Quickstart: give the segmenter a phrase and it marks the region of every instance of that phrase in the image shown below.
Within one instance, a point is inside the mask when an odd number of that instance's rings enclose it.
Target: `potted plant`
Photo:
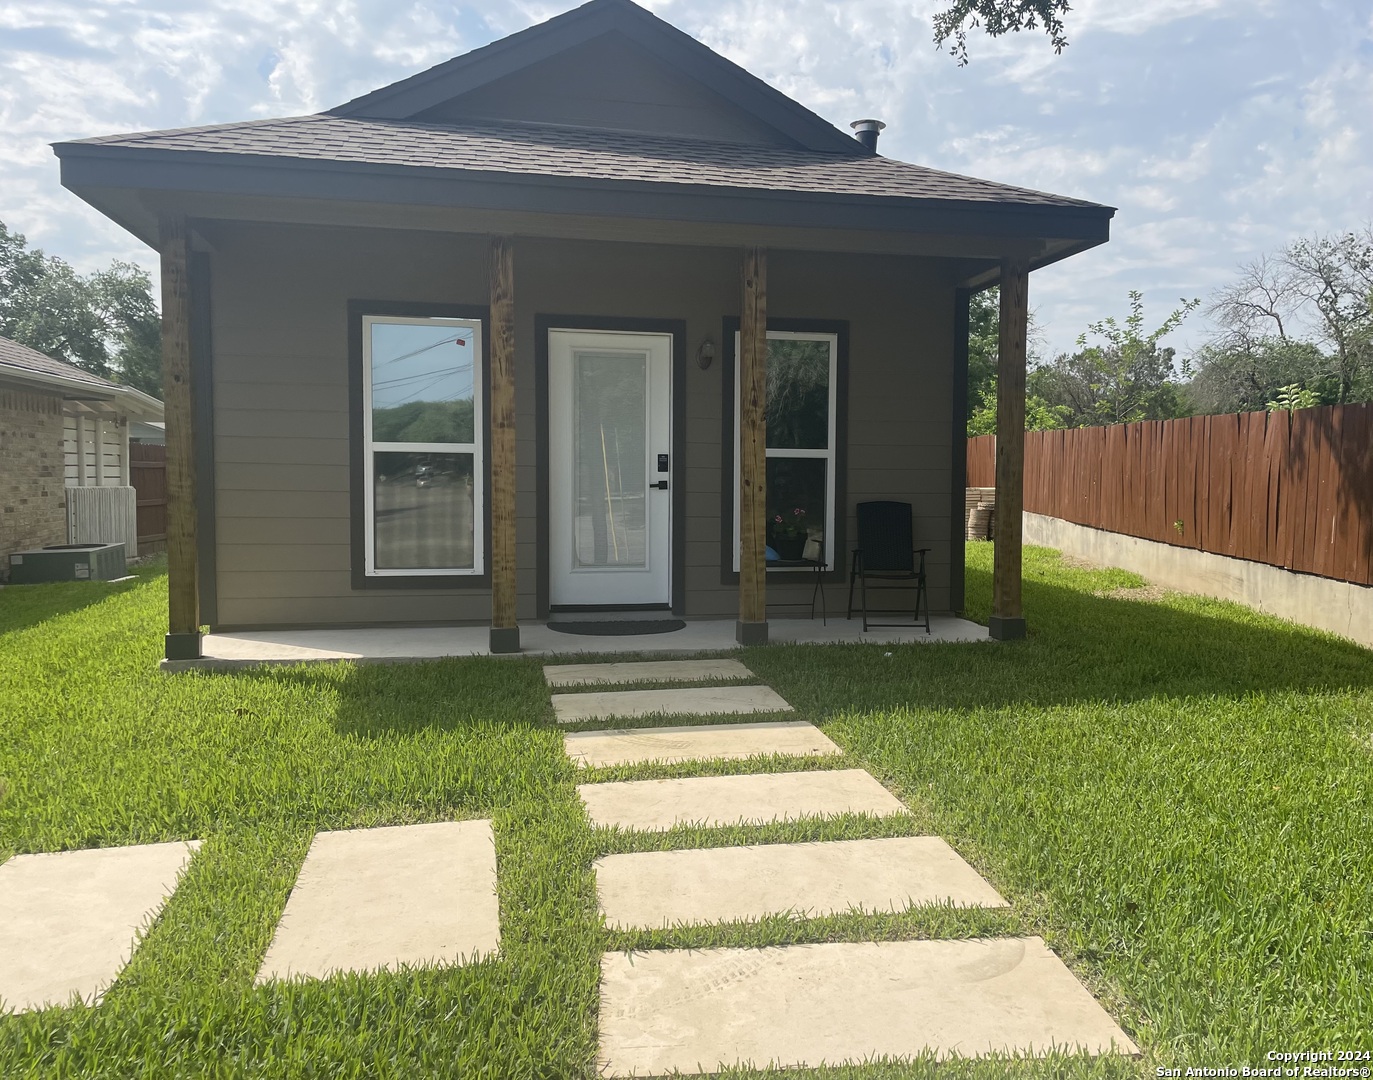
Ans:
[[[806,509],[797,507],[786,513],[776,513],[769,523],[769,543],[777,553],[779,559],[785,561],[801,560],[809,535]]]

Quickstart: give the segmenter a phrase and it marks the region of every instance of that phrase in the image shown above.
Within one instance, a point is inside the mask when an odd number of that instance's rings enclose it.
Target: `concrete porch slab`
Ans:
[[[192,841],[14,856],[0,868],[0,1011],[24,1011],[50,1005],[65,1005],[76,999],[93,1006],[130,959],[139,933],[176,888],[180,876],[200,841]]]
[[[383,627],[359,629],[273,630],[209,633],[202,639],[202,660],[161,662],[163,670],[230,669],[267,664],[315,663],[348,660],[359,662],[406,662],[457,656],[490,656],[488,626],[462,627]],[[683,629],[669,633],[638,636],[575,636],[548,629],[545,623],[521,624],[521,655],[534,656],[568,654],[607,655],[631,653],[687,654],[739,649],[734,619],[689,620]],[[830,619],[825,626],[820,620],[775,619],[770,622],[771,640],[778,643],[906,643],[979,642],[988,640],[986,627],[950,616],[935,616],[930,636],[921,629],[872,631],[865,635],[858,620]]]
[[[317,833],[255,981],[297,976],[324,977],[339,971],[393,969],[400,965],[457,964],[496,952],[500,940],[494,838],[490,820],[476,820]]]
[[[792,706],[769,687],[761,685],[734,685],[721,687],[697,687],[673,689],[552,694],[552,702],[557,722],[566,724],[598,719],[622,718],[628,719],[670,714],[706,716],[785,712],[794,711]]]
[[[1052,1048],[1075,1048],[1095,1054],[1139,1051],[1112,1019],[1039,938],[822,944],[756,949],[667,950],[602,956],[599,1072],[612,1077],[712,1072],[731,1066],[816,1067],[860,1062],[874,1056],[909,1057],[930,1051],[940,1058],[1019,1052],[1042,1056]]]
[[[666,830],[678,824],[701,824],[711,827],[795,820],[806,817],[829,817],[850,813],[886,816],[907,812],[905,806],[864,770],[838,770],[620,782],[582,785],[577,788],[594,826],[651,831]]]
[[[586,768],[649,762],[673,763],[682,761],[747,758],[761,755],[818,756],[839,755],[843,751],[816,727],[806,721],[780,721],[759,723],[727,724],[573,732],[564,735],[565,752],[578,764]]]
[[[604,856],[594,863],[601,911],[611,927],[655,929],[759,918],[787,912],[802,917],[844,913],[856,907],[868,912],[900,911],[912,904],[950,903],[959,907],[1005,907],[1006,901],[940,837],[922,836],[862,840],[629,853]]]
[[[739,661],[727,659],[705,659],[701,660],[678,660],[620,663],[603,663],[544,666],[545,681],[552,687],[565,687],[643,682],[690,681],[715,681],[753,678],[753,673]]]

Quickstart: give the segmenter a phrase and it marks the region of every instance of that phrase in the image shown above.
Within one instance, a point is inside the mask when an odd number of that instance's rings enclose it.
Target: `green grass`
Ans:
[[[565,758],[537,661],[454,659],[414,666],[348,664],[167,677],[156,670],[165,613],[165,582],[151,569],[136,584],[47,586],[0,590],[0,855],[197,837],[205,841],[187,876],[102,1004],[0,1018],[0,1075],[7,1077],[594,1077],[597,958],[606,949],[1041,933],[1145,1050],[1142,1060],[876,1063],[787,1075],[868,1080],[915,1076],[1152,1076],[1156,1067],[1261,1065],[1267,1050],[1373,1047],[1373,653],[1229,605],[1178,596],[1154,604],[1095,594],[1140,584],[1128,574],[1068,569],[1049,551],[1030,549],[1025,564],[1030,641],[1003,645],[772,647],[747,651],[744,662],[846,750],[844,758],[618,768],[579,775]],[[314,830],[480,816],[496,822],[503,938],[501,956],[475,965],[253,987],[252,981]],[[1014,904],[1008,913],[939,908],[630,933],[603,930],[596,914],[592,860],[612,851],[898,835],[932,831],[944,836]],[[869,769],[907,802],[911,815],[643,835],[591,829],[574,794],[578,781],[856,765]],[[988,546],[972,544],[967,578],[971,615],[984,619],[990,599]]]

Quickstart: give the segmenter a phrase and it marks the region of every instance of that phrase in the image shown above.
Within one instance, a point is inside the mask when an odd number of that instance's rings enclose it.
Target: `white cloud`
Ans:
[[[935,167],[1118,205],[1111,244],[1037,273],[1031,289],[1050,349],[1067,348],[1089,321],[1124,312],[1129,288],[1143,289],[1149,317],[1223,282],[1235,265],[1304,233],[1358,226],[1373,215],[1373,154],[1366,117],[1373,115],[1373,24],[1364,5],[1275,0],[1077,0],[1066,21],[1070,48],[1055,57],[1042,32],[970,40],[971,64],[960,70],[931,40],[930,16],[945,0],[646,0],[650,8],[843,128],[860,115],[884,119],[883,152]],[[89,269],[117,256],[151,262],[139,244],[60,187],[50,142],[112,132],[293,114],[327,108],[565,10],[577,0],[195,0],[0,0],[0,218],[48,250]],[[1178,338],[1198,341],[1205,325],[1194,315]]]

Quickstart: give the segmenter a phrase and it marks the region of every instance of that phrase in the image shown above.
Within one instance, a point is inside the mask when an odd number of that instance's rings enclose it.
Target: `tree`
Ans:
[[[999,288],[992,288],[973,295],[969,304],[967,401],[966,418],[970,425],[975,414],[982,410],[987,400],[995,400],[999,350]],[[969,427],[969,434],[975,434]]]
[[[127,384],[159,398],[161,394],[160,345],[160,318],[152,296],[149,272],[129,263],[115,261],[107,268],[83,277],[64,261],[28,246],[25,236],[12,232],[0,221],[0,335],[103,377]]]
[[[969,305],[968,368],[966,410],[967,432],[969,437],[995,431],[996,395],[999,356],[1000,310],[999,288],[994,287],[971,296]],[[1055,429],[1065,426],[1061,418],[1044,402],[1027,398],[1026,430]],[[1030,362],[1035,363],[1043,347],[1043,337],[1032,311],[1028,317],[1027,344]]]
[[[1033,393],[1026,393],[1025,431],[1060,430],[1068,426],[1069,412],[1065,407],[1052,405]],[[994,386],[968,420],[967,437],[997,433],[997,398]]]
[[[1288,246],[1283,255],[1296,295],[1318,314],[1320,333],[1332,349],[1340,386],[1338,403],[1346,403],[1373,391],[1373,230],[1367,229],[1361,234],[1350,232],[1342,235],[1304,238]]]
[[[1057,55],[1068,45],[1061,16],[1069,11],[1068,0],[952,0],[947,9],[934,16],[934,42],[939,47],[952,38],[949,51],[961,67],[968,63],[966,36],[969,29],[982,28],[990,37],[1043,27]]]
[[[1092,324],[1077,340],[1078,352],[1060,355],[1051,363],[1037,367],[1028,377],[1027,390],[1051,406],[1066,410],[1068,426],[1079,427],[1173,418],[1182,414],[1182,402],[1174,375],[1174,349],[1159,346],[1160,339],[1175,330],[1200,301],[1187,299],[1154,330],[1145,334],[1142,293],[1130,291],[1130,313],[1122,326],[1113,316]],[[1102,340],[1089,346],[1089,334]]]
[[[1189,412],[1199,414],[1232,413],[1263,410],[1284,387],[1297,386],[1311,393],[1319,404],[1334,404],[1339,397],[1339,380],[1330,374],[1330,358],[1314,343],[1277,336],[1249,337],[1230,335],[1221,335],[1203,346],[1183,366],[1191,377],[1181,390]]]
[[[1236,281],[1218,291],[1207,310],[1220,329],[1190,363],[1197,373],[1187,391],[1207,411],[1262,410],[1280,388],[1294,386],[1310,391],[1322,403],[1331,404],[1373,399],[1373,230],[1304,238],[1292,242],[1275,255],[1266,255],[1240,268]]]

